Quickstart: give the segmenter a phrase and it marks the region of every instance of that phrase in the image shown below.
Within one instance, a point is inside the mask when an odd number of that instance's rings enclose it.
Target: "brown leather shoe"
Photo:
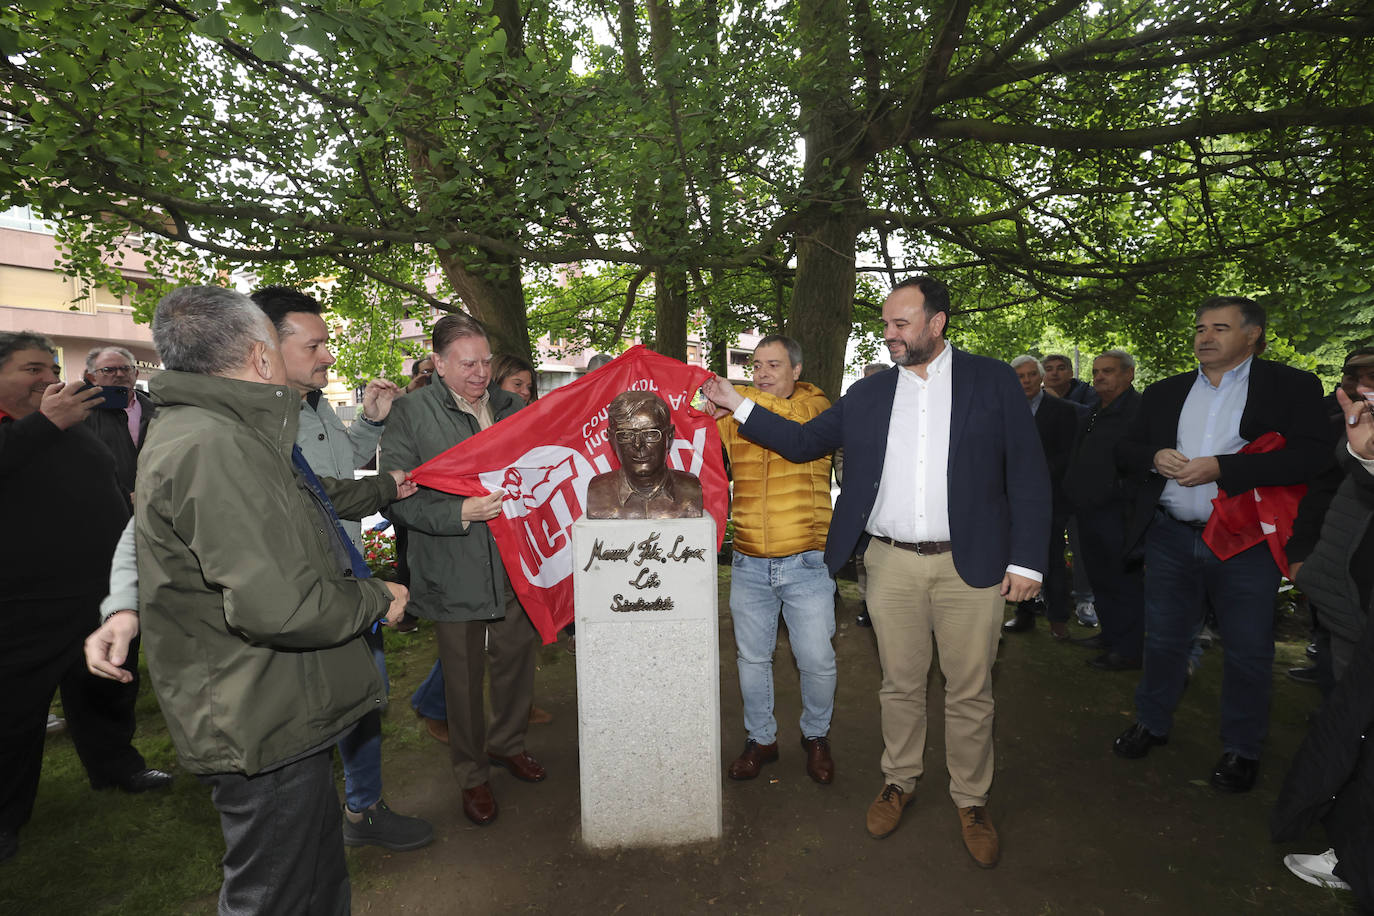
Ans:
[[[806,753],[806,769],[809,776],[816,782],[823,785],[829,785],[834,779],[834,765],[827,736],[809,738],[803,737],[801,741],[802,748]]]
[[[476,787],[462,790],[461,795],[463,812],[471,821],[480,826],[487,826],[497,818],[498,808],[490,787],[489,783],[484,783]]]
[[[903,792],[896,784],[887,784],[868,810],[866,821],[868,831],[873,838],[880,839],[889,836],[897,829],[904,809],[911,801],[911,796]]]
[[[520,780],[533,783],[545,780],[546,772],[542,765],[525,751],[521,751],[518,755],[510,756],[500,756],[488,752],[488,758],[491,764],[505,768],[513,775]]]
[[[439,720],[421,716],[420,718],[424,724],[426,730],[431,737],[443,744],[449,744],[449,730],[447,720]]]
[[[728,776],[735,780],[750,780],[758,776],[763,765],[777,760],[779,756],[777,742],[767,745],[762,745],[752,739],[748,739],[743,753],[728,767]]]
[[[549,712],[537,706],[532,706],[528,716],[528,723],[532,725],[538,725],[547,724],[553,721],[553,715]]]
[[[963,840],[968,852],[981,868],[991,868],[997,865],[1000,858],[1000,848],[998,836],[987,815],[985,807],[981,806],[959,807]]]

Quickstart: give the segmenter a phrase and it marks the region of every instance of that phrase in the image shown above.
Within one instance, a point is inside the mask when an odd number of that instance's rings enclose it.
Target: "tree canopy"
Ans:
[[[246,0],[20,0],[0,11],[0,194],[61,222],[72,270],[118,285],[108,254],[132,227],[160,275],[174,281],[248,267],[261,277],[310,285],[331,277],[334,309],[375,329],[357,339],[355,363],[375,362],[398,317],[418,303],[469,310],[490,325],[496,348],[528,355],[532,330],[605,347],[630,328],[680,358],[694,314],[718,356],[738,329],[756,324],[800,339],[808,378],[836,391],[850,330],[869,326],[889,281],[917,271],[940,275],[955,291],[954,340],[1007,355],[1040,342],[1049,327],[1088,347],[1125,343],[1164,365],[1183,360],[1193,305],[1214,292],[1258,294],[1271,304],[1276,351],[1329,371],[1334,352],[1369,331],[1374,8],[1367,2],[1143,0],[1126,6],[1079,0],[900,2],[896,0],[816,0],[723,4],[715,0],[338,0],[265,4]]]

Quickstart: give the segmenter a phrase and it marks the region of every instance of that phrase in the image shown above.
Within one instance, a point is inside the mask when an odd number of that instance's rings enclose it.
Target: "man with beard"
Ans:
[[[955,350],[944,340],[950,301],[945,285],[930,277],[914,277],[897,284],[882,307],[886,344],[898,369],[857,381],[833,407],[804,424],[786,420],[746,399],[723,377],[708,381],[702,391],[716,405],[734,412],[741,434],[795,462],[813,460],[843,445],[847,464],[824,555],[833,574],[859,546],[869,571],[868,604],[883,666],[882,707],[884,786],[867,813],[867,829],[875,839],[894,833],[922,771],[926,732],[926,683],[934,646],[945,678],[946,762],[965,847],[980,867],[993,868],[1000,858],[999,840],[986,811],[993,773],[993,710],[992,677],[1005,601],[1025,601],[1038,595],[1046,564],[1051,513],[1049,475],[1030,412],[1014,371],[1005,363]]]

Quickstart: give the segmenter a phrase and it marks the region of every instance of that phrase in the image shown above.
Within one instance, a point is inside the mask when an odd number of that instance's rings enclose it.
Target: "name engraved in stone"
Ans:
[[[605,549],[602,539],[595,539],[588,562],[582,571],[587,571],[595,560],[599,559],[610,562],[628,562],[634,548],[633,544],[623,548]]]
[[[668,562],[663,555],[661,546],[658,542],[660,532],[655,532],[636,545],[638,552],[638,558],[634,565],[641,566],[647,561],[656,560],[662,563]]]
[[[657,587],[661,584],[658,574],[647,569],[642,569],[634,580],[630,580],[628,584],[633,587],[640,590]]]
[[[616,594],[613,599],[611,610],[618,613],[652,611],[661,611],[672,610],[675,606],[672,598],[664,596],[651,599],[642,598],[627,600],[620,594]]]
[[[684,546],[685,536],[679,535],[668,555],[667,559],[678,562],[686,562],[692,559],[696,559],[705,562],[705,548]]]

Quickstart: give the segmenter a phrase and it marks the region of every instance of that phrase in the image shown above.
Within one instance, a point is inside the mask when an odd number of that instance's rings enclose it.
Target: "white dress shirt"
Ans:
[[[947,479],[952,405],[952,348],[947,343],[938,355],[927,364],[924,380],[907,366],[899,369],[889,428],[882,476],[866,529],[867,533],[906,542],[950,540]]]

